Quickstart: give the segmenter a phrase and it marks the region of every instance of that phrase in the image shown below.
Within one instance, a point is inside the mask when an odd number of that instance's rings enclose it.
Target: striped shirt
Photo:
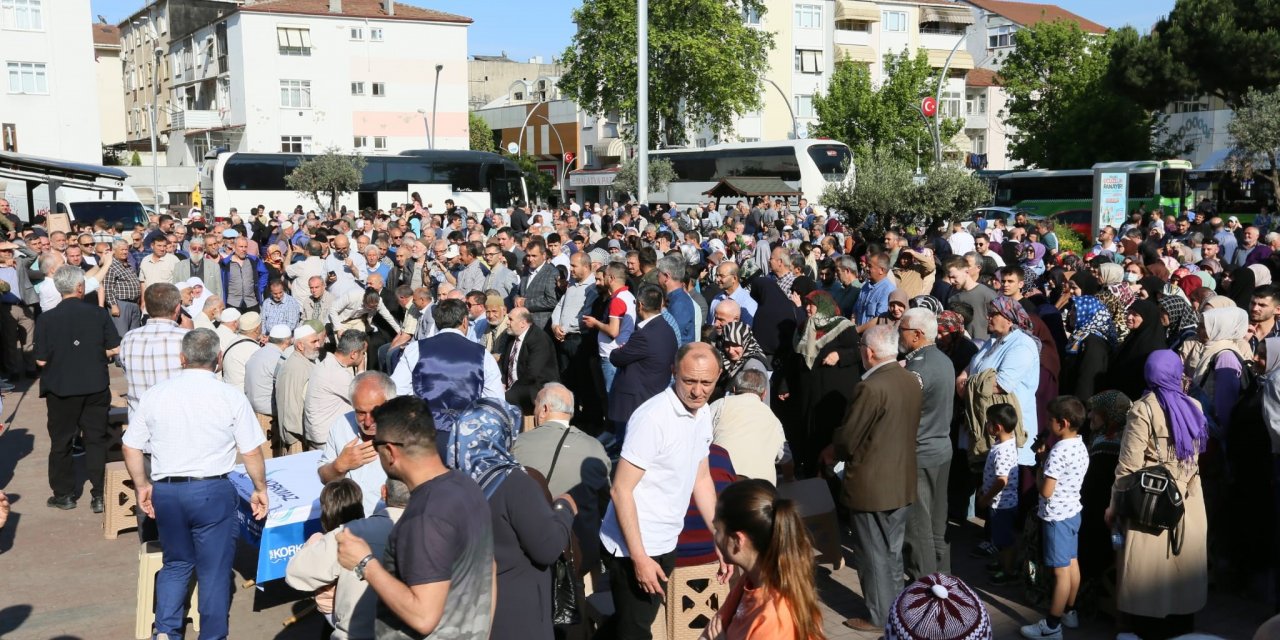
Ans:
[[[127,332],[121,344],[121,355],[128,385],[127,396],[130,413],[137,410],[140,396],[154,385],[179,373],[182,369],[180,361],[181,341],[188,331],[180,327],[172,320],[151,318],[146,325]]]
[[[278,325],[285,325],[292,331],[302,322],[302,308],[298,301],[291,295],[286,293],[278,304],[271,296],[267,296],[261,304],[261,326],[269,333],[270,329]]]
[[[141,294],[141,286],[138,278],[127,263],[117,260],[113,260],[107,271],[103,281],[103,288],[106,295],[106,304],[112,305],[121,300],[139,303]]]

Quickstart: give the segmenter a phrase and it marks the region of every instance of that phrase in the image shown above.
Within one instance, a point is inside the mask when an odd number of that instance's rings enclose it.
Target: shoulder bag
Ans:
[[[1118,481],[1120,488],[1117,506],[1122,516],[1131,523],[1141,528],[1159,531],[1168,531],[1172,553],[1178,555],[1181,549],[1183,531],[1181,525],[1185,510],[1184,497],[1176,479],[1168,468],[1164,453],[1166,448],[1157,437],[1154,428],[1154,416],[1151,416],[1151,439],[1155,446],[1160,463],[1137,470]]]
[[[568,626],[580,624],[582,620],[575,569],[575,562],[573,554],[574,542],[571,532],[570,542],[552,567],[552,621],[555,626],[564,625]],[[565,431],[558,443],[546,477],[548,487],[554,473],[561,450],[572,428],[566,425]]]

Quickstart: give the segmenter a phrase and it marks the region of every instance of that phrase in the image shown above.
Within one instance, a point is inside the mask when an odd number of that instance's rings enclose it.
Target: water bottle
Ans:
[[[1113,529],[1111,536],[1111,543],[1114,550],[1120,550],[1124,544],[1124,533],[1118,529]]]

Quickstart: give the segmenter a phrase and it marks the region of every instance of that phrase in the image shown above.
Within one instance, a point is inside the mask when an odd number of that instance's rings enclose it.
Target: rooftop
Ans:
[[[1042,22],[1051,22],[1063,20],[1075,23],[1085,32],[1097,34],[1105,33],[1107,28],[1056,5],[1002,0],[967,0],[970,4],[991,13],[999,15],[1026,28]]]
[[[96,23],[92,27],[92,35],[94,44],[100,46],[121,46],[120,28],[110,24]]]
[[[995,70],[978,68],[966,72],[965,81],[966,86],[975,87],[985,87],[1000,86],[1000,81]]]
[[[395,1],[393,15],[388,15],[384,10],[382,0],[342,0],[342,14],[335,14],[329,10],[330,0],[259,0],[251,4],[245,4],[240,7],[241,11],[252,12],[328,16],[338,15],[349,17],[415,21],[447,22],[469,24],[474,21],[470,18],[455,14],[419,7]]]

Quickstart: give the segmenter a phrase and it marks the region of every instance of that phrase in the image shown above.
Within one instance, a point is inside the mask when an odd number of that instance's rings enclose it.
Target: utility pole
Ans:
[[[649,132],[648,115],[649,111],[648,102],[648,0],[637,0],[638,24],[637,84],[638,96],[637,132],[638,153],[637,166],[638,199],[640,203],[646,203],[649,190],[648,160]]]

